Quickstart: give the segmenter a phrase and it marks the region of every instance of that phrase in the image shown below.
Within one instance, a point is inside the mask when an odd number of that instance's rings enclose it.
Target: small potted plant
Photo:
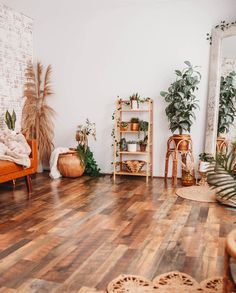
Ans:
[[[139,123],[139,135],[140,137],[140,132],[143,131],[144,133],[144,137],[148,136],[147,135],[148,128],[149,124],[147,121],[141,120]]]
[[[169,128],[173,134],[177,129],[180,134],[174,134],[173,139],[178,149],[183,151],[188,149],[189,145],[190,138],[190,134],[183,133],[186,132],[190,133],[193,123],[195,119],[195,115],[194,111],[199,107],[197,98],[194,94],[195,91],[198,90],[198,84],[200,83],[201,75],[196,69],[189,61],[185,61],[186,68],[181,71],[176,69],[175,73],[177,77],[175,82],[171,84],[167,91],[161,92],[161,96],[165,98],[165,100],[168,104],[165,110],[170,124]]]
[[[218,130],[217,147],[218,151],[221,151],[223,146],[224,146],[226,139],[224,135],[230,131],[230,126],[233,125],[236,117],[236,108],[235,104],[236,100],[236,93],[235,80],[236,72],[232,71],[226,76],[221,76],[220,90],[219,109],[218,126]]]
[[[120,150],[123,151],[127,151],[127,142],[125,138],[122,138],[120,141]]]
[[[130,100],[131,109],[134,110],[140,109],[139,108],[140,96],[137,92],[136,94],[134,94],[129,98]]]
[[[143,152],[147,151],[146,150],[147,144],[147,135],[144,139],[139,141],[138,143],[140,147],[140,151]]]
[[[16,118],[16,114],[14,110],[13,111],[11,115],[8,110],[7,110],[5,114],[5,122],[9,130],[13,130],[13,131],[15,130]]]
[[[139,118],[131,118],[131,126],[130,124],[131,131],[139,131]]]
[[[210,164],[214,161],[214,157],[211,154],[207,153],[201,153],[199,156],[199,172],[207,172]]]
[[[121,122],[120,126],[120,130],[123,131],[127,131],[128,129],[128,122]]]
[[[129,141],[127,142],[128,152],[136,152],[137,150],[137,142],[135,141]]]

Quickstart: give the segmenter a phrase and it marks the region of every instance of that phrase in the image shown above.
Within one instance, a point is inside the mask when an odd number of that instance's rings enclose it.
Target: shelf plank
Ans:
[[[123,175],[138,176],[146,176],[146,174],[147,176],[146,171],[141,171],[137,173],[133,173],[126,171],[118,171],[117,170],[116,175]]]
[[[143,152],[139,151],[135,152],[123,151],[118,152],[121,154],[128,155],[146,155],[149,153],[147,151]]]
[[[149,110],[147,109],[139,109],[135,110],[129,109],[122,109],[124,110],[120,110],[120,112],[149,112]]]
[[[122,131],[120,130],[121,133],[135,133],[144,132],[142,131],[134,131],[130,130]]]

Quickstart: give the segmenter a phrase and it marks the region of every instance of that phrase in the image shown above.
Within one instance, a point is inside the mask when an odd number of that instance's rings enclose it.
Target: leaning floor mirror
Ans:
[[[227,150],[229,145],[236,142],[236,24],[227,24],[214,29],[213,29],[211,37],[211,48],[210,63],[208,101],[205,147],[205,152],[213,154],[217,151],[221,151],[222,152]]]

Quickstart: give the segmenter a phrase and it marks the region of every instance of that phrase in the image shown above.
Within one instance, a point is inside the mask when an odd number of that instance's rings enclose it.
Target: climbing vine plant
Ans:
[[[221,23],[215,26],[215,29],[219,29],[223,31],[224,31],[235,25],[236,25],[236,21],[231,22],[221,21]],[[211,46],[212,44],[212,37],[211,33],[207,33],[207,38],[206,38],[209,42]]]

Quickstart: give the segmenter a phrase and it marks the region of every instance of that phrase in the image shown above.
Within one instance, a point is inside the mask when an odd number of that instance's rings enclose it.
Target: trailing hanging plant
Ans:
[[[50,65],[46,68],[44,75],[44,69],[42,64],[39,61],[34,68],[33,63],[29,63],[26,70],[26,79],[24,93],[25,101],[22,114],[22,131],[25,135],[31,139],[37,139],[38,146],[40,159],[42,162],[47,164],[49,161],[51,153],[53,147],[54,127],[53,121],[52,119],[55,113],[51,107],[47,105],[47,98],[53,94],[51,86],[51,75],[52,69]]]
[[[212,188],[216,190],[217,199],[221,202],[228,205],[236,206],[236,153],[232,151],[227,154],[223,154],[219,153],[216,156],[215,162],[211,164],[208,173],[207,180],[209,184]]]
[[[16,118],[16,114],[14,110],[13,111],[11,115],[8,110],[7,110],[5,114],[5,122],[9,130],[13,130],[14,132],[15,128]]]
[[[169,127],[173,134],[177,129],[179,132],[180,135],[185,131],[190,132],[192,124],[196,118],[194,111],[198,108],[199,109],[198,101],[194,93],[198,88],[201,78],[201,74],[196,70],[196,66],[194,67],[189,61],[185,61],[184,64],[188,66],[181,71],[176,69],[175,73],[177,77],[175,82],[171,84],[167,92],[163,91],[159,94],[163,97],[168,104],[166,108],[166,114],[170,123]]]
[[[231,26],[236,25],[236,21],[231,22],[221,21],[221,23],[215,26],[215,29],[219,29],[223,31],[225,31],[225,30],[230,28]],[[211,46],[212,44],[212,35],[209,33],[206,34],[207,38],[206,38],[209,42]]]
[[[236,89],[234,81],[236,74],[233,70],[226,76],[221,76],[220,93],[219,107],[218,126],[218,134],[228,133],[230,129],[230,126],[234,123],[236,115]]]

